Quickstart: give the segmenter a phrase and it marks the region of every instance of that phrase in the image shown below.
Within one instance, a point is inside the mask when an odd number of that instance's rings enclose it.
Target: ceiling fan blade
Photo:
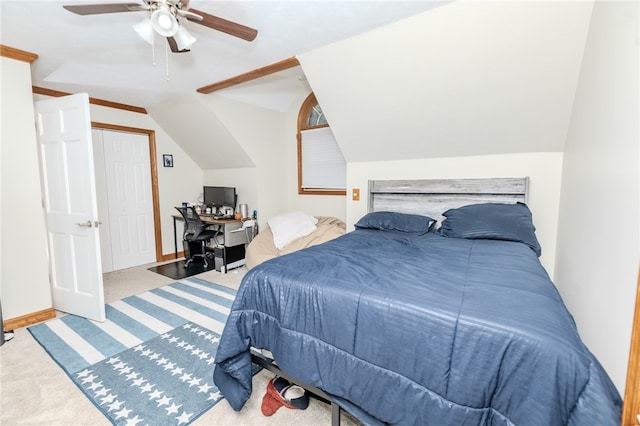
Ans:
[[[257,35],[257,30],[251,28],[216,16],[211,15],[201,11],[190,8],[189,11],[198,15],[202,16],[202,20],[200,20],[188,15],[186,17],[189,21],[211,28],[248,41],[253,41]]]
[[[185,53],[190,51],[190,49],[186,49],[180,50],[179,49],[178,45],[174,37],[168,37],[166,38],[172,52],[175,53]]]
[[[63,5],[64,8],[69,11],[79,15],[84,15],[101,14],[123,12],[128,12],[144,10],[148,10],[148,6],[137,3],[104,3],[102,4],[89,4],[67,5]]]

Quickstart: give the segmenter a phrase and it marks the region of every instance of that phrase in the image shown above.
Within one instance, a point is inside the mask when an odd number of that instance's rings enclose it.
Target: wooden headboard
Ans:
[[[380,211],[392,211],[425,215],[439,221],[443,219],[442,213],[451,208],[455,208],[465,205],[492,202],[504,203],[527,202],[528,177],[520,178],[491,178],[469,179],[439,179],[417,180],[369,180],[369,212]]]

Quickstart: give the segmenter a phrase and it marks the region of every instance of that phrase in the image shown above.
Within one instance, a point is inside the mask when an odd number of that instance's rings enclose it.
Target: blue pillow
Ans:
[[[411,233],[425,234],[429,232],[435,223],[435,220],[427,216],[394,212],[382,211],[365,214],[355,225],[355,229],[375,229],[385,231],[391,231],[389,230]]]
[[[489,203],[469,205],[454,209],[450,209],[443,213],[445,218],[440,229],[441,236],[474,239],[489,239],[514,241],[526,244],[539,256],[541,255],[541,248],[535,234],[535,227],[532,221],[532,215],[527,205],[519,202],[514,204]]]

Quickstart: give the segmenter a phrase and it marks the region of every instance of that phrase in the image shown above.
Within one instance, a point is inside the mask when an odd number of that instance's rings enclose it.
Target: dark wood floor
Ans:
[[[188,267],[184,266],[185,261],[182,259],[175,262],[169,263],[148,268],[148,270],[152,271],[173,279],[181,279],[215,269],[215,264],[214,259],[208,259],[208,267],[205,268],[203,260],[196,258],[190,263]]]

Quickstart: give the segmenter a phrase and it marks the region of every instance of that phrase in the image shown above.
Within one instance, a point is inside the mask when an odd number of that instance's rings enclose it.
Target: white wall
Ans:
[[[4,169],[3,164],[3,145],[4,135],[2,132],[2,123],[4,120],[5,114],[2,109],[2,105],[0,103],[0,166],[2,167],[0,170],[0,240],[2,239],[3,231],[3,182],[5,182],[3,175],[1,171]],[[2,287],[3,277],[0,270],[0,317],[2,317]],[[2,86],[4,85],[2,81],[2,60],[0,57],[0,96],[2,96]],[[0,265],[3,259],[3,252],[2,245],[0,242]],[[4,332],[0,329],[0,333]],[[0,319],[0,323],[3,322]],[[2,324],[0,324],[1,328]]]
[[[283,153],[285,149],[286,134],[284,114],[212,94],[203,96],[203,101],[224,125],[226,129],[249,156],[256,167],[229,169],[205,170],[203,181],[205,185],[232,186],[236,187],[239,204],[248,204],[250,213],[257,209],[259,227],[265,226],[268,218],[278,213],[285,205],[286,200],[284,162]],[[220,152],[216,155],[225,156],[224,152]]]
[[[207,106],[214,97],[193,93],[173,97],[167,101],[154,105],[148,109],[149,115],[157,121],[171,138],[177,141],[202,170],[212,169],[239,168],[254,166],[246,152],[226,127],[226,123]]]
[[[264,230],[268,219],[278,214],[295,210],[301,210],[314,215],[324,215],[345,218],[345,196],[321,196],[301,195],[297,194],[297,119],[300,106],[309,93],[301,89],[298,97],[292,103],[290,110],[283,113],[251,105],[213,94],[203,97],[204,101],[237,142],[247,153],[256,166],[251,168],[207,170],[204,173],[204,184],[209,185],[236,186],[239,197],[239,202],[248,204],[250,212],[257,209],[259,226]]]
[[[156,143],[156,154],[158,181],[162,244],[162,251],[166,256],[174,253],[173,221],[171,216],[178,213],[174,208],[184,201],[191,201],[195,192],[195,198],[202,187],[202,172],[192,159],[187,156],[179,145],[175,143],[149,115],[91,104],[90,108],[92,121],[109,124],[138,128],[155,131]],[[163,167],[163,154],[173,154],[174,167],[170,168]],[[35,101],[49,97],[36,95],[32,98]]]
[[[542,247],[542,255],[540,259],[550,276],[554,277],[555,246],[557,230],[557,217],[560,199],[560,185],[562,161],[562,153],[529,153],[525,154],[511,154],[431,159],[422,159],[399,161],[352,163],[348,164],[347,176],[348,194],[355,188],[359,188],[361,194],[360,201],[353,201],[348,196],[347,205],[347,231],[353,230],[353,224],[368,211],[368,180],[387,179],[427,179],[468,178],[519,177],[529,176],[530,180],[528,204],[532,212],[537,236]]]
[[[34,123],[34,112],[31,94],[31,72],[29,63],[0,56],[0,95],[2,102],[0,106],[1,142],[2,157],[1,166],[1,201],[0,216],[1,220],[0,297],[4,319],[11,319],[53,307],[49,285],[45,219],[43,215],[36,133]]]
[[[624,392],[640,254],[640,178],[639,85],[638,2],[595,2],[564,158],[556,265],[556,283],[574,317],[583,340],[606,368],[620,392]]]
[[[591,1],[455,1],[421,14],[351,38],[298,55],[303,69],[329,121],[347,162],[402,160],[417,158],[439,158],[510,153],[545,152],[561,152],[564,147],[592,6]]]

